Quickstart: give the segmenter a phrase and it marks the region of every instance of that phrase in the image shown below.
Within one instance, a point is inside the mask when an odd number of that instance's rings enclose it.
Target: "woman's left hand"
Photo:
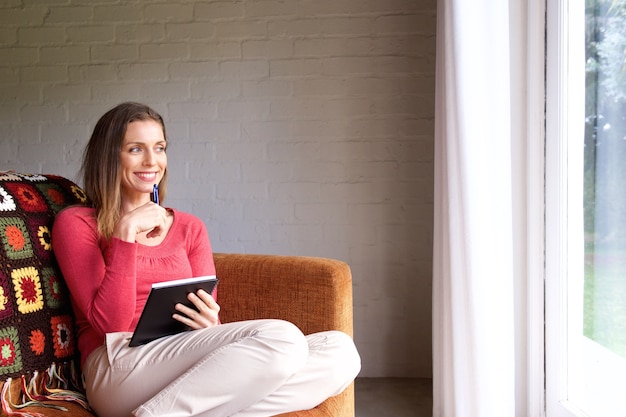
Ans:
[[[198,329],[210,327],[219,324],[219,315],[220,307],[210,294],[203,290],[200,290],[196,293],[189,293],[188,298],[196,308],[195,310],[180,303],[176,304],[175,309],[182,314],[174,314],[173,318],[183,323],[193,329]]]

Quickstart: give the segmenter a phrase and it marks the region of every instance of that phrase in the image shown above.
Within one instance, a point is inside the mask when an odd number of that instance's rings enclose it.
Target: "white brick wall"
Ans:
[[[83,147],[98,116],[125,99],[146,102],[160,111],[166,119],[171,145],[169,149],[171,185],[167,204],[195,213],[206,222],[216,251],[293,254],[339,258],[350,264],[354,275],[355,339],[362,355],[364,376],[431,376],[431,273],[435,18],[436,0],[235,0],[231,1],[97,0],[4,1],[0,5],[0,169],[56,173],[75,179]]]

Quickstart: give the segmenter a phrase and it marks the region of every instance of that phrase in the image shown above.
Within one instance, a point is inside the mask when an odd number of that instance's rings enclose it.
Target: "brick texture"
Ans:
[[[206,223],[216,252],[272,253],[331,257],[349,262],[354,275],[355,339],[363,359],[363,376],[431,377],[431,307],[435,27],[436,0],[239,0],[229,1],[181,0],[177,2],[138,0],[132,2],[65,0],[55,1],[2,2],[0,12],[0,169],[55,173],[75,179],[83,147],[98,117],[118,102],[129,100],[144,101],[163,113],[169,132],[170,192],[165,204],[195,213]]]

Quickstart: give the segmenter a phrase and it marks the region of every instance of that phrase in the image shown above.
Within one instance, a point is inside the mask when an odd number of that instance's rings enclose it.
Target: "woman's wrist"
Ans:
[[[129,225],[124,225],[124,222],[118,222],[115,228],[112,236],[120,240],[131,243],[135,243],[136,239],[137,232],[133,228],[128,226]]]

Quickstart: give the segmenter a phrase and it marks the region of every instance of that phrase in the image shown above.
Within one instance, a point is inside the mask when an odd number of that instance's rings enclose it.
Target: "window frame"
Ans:
[[[575,334],[582,331],[582,299],[578,306],[574,295],[581,289],[584,273],[573,263],[584,258],[582,193],[584,110],[585,90],[584,57],[584,0],[556,0],[547,2],[546,27],[546,86],[545,239],[545,372],[546,416],[551,417],[569,417],[585,415],[570,398],[570,393],[577,388],[571,383],[576,379],[571,366],[581,356],[576,344],[572,342]]]

